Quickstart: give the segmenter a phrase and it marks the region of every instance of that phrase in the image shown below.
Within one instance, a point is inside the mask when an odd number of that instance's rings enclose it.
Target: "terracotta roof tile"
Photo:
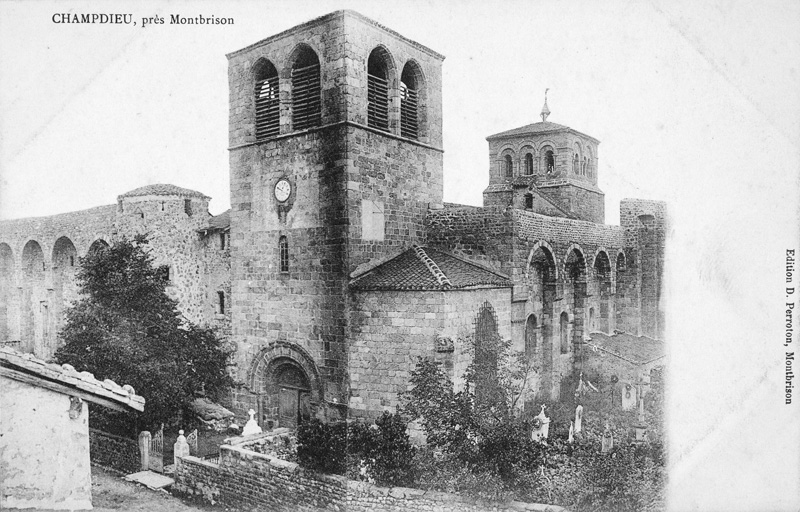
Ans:
[[[169,184],[151,184],[130,191],[120,195],[119,197],[127,197],[153,195],[162,196],[176,195],[188,197],[197,197],[206,198],[206,196],[200,192],[184,188]]]
[[[414,246],[394,258],[383,263],[352,280],[350,286],[356,290],[436,290],[461,289],[478,286],[501,287],[511,287],[510,280],[504,275],[450,254],[428,248]]]
[[[50,382],[82,391],[109,401],[116,402],[130,409],[142,411],[144,407],[145,399],[136,394],[132,387],[127,385],[121,386],[109,379],[100,382],[89,372],[78,372],[69,364],[60,365],[46,362],[28,353],[22,353],[8,347],[0,347],[0,367],[7,368],[9,373],[9,378],[14,378],[17,373],[29,375],[35,380],[37,379],[42,382]]]

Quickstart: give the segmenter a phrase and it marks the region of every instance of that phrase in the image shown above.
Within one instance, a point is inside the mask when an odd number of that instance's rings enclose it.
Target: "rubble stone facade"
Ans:
[[[621,202],[621,226],[604,225],[604,194],[598,187],[598,140],[571,128],[544,120],[488,137],[491,167],[483,207],[443,204],[442,91],[441,66],[445,57],[355,12],[337,11],[228,54],[230,98],[229,136],[231,211],[214,218],[207,213],[208,196],[169,185],[153,185],[121,195],[117,205],[49,217],[0,221],[0,341],[15,342],[45,358],[52,354],[64,309],[75,297],[74,264],[94,244],[147,231],[156,263],[169,266],[170,290],[188,319],[214,327],[235,346],[235,373],[244,386],[233,393],[229,406],[242,418],[250,407],[258,411],[258,422],[292,426],[305,417],[373,416],[394,408],[419,356],[440,360],[457,382],[469,362],[471,344],[502,337],[534,359],[539,370],[529,383],[539,397],[556,398],[589,333],[621,331],[663,338],[664,315],[661,297],[667,210],[662,202],[630,199]]]

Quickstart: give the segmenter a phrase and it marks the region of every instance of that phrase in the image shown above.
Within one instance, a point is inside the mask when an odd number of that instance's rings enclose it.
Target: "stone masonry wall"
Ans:
[[[203,272],[205,271],[199,230],[208,224],[208,198],[173,196],[136,196],[122,198],[115,225],[120,235],[131,237],[138,233],[147,234],[149,241],[148,247],[155,266],[166,265],[170,267],[167,294],[178,302],[180,310],[187,319],[195,323],[201,323],[204,318],[204,307],[207,301]],[[186,201],[190,201],[191,207],[187,207]]]
[[[141,458],[137,440],[130,439],[118,436],[94,429],[89,429],[90,457],[92,464],[96,464],[104,467],[108,467],[127,474],[135,473],[141,470]]]
[[[341,10],[288,30],[229,55],[232,272],[232,335],[238,347],[237,362],[242,380],[257,378],[247,372],[273,342],[288,343],[309,354],[323,379],[325,402],[347,404],[347,275],[360,264],[422,239],[425,213],[430,202],[440,203],[442,194],[441,146],[441,56],[355,13]],[[300,49],[312,50],[320,61],[321,125],[296,132],[292,118],[291,68]],[[279,73],[280,135],[271,139],[256,141],[253,66],[261,59],[268,59]],[[389,54],[390,125],[388,134],[366,126],[367,60],[371,51],[379,46]],[[404,63],[413,60],[425,81],[420,94],[422,103],[420,140],[412,141],[399,136],[399,79]],[[291,196],[284,203],[274,199],[274,185],[283,178],[292,184]],[[279,270],[280,239],[285,236],[289,249],[289,271]],[[246,392],[235,399],[244,408],[254,399]]]
[[[445,327],[447,292],[435,291],[365,291],[352,293],[351,338],[349,347],[350,393],[350,414],[354,416],[379,416],[385,409],[393,413],[398,402],[398,393],[408,391],[410,375],[419,357],[433,357],[436,349],[436,337]]]
[[[605,221],[605,209],[604,194],[598,190],[589,190],[583,187],[577,186],[570,184],[556,186],[543,186],[539,188],[540,192],[552,201],[568,210],[577,213],[580,219],[602,225]]]
[[[441,362],[458,386],[462,376],[472,357],[471,346],[475,335],[476,321],[481,308],[488,304],[494,314],[499,334],[503,339],[510,339],[509,302],[511,290],[504,288],[477,288],[468,290],[426,291],[366,291],[353,293],[354,311],[351,316],[350,373],[350,415],[358,417],[376,417],[384,411],[394,412],[399,400],[398,394],[409,390],[411,373],[420,357],[429,357]],[[454,352],[437,353],[437,339],[440,335],[453,341]]]
[[[454,494],[398,487],[384,488],[361,482],[350,481],[341,476],[313,473],[295,464],[237,447],[222,445],[220,449],[220,463],[215,464],[189,456],[181,459],[176,466],[174,490],[217,503],[251,509],[265,509],[277,511],[316,511],[322,509],[356,511],[443,511],[496,512],[515,511],[566,512],[560,506],[515,502],[491,502],[464,497]]]
[[[57,333],[63,322],[64,309],[78,297],[74,277],[79,257],[85,256],[92,244],[98,240],[109,242],[115,230],[116,206],[103,206],[90,209],[51,216],[0,221],[0,341],[22,341],[20,349],[48,359],[57,348]]]
[[[202,274],[204,281],[204,295],[202,317],[205,324],[213,328],[219,337],[227,342],[231,340],[231,308],[233,297],[231,293],[231,266],[229,233],[217,232],[212,232],[201,240],[204,267]],[[218,291],[224,295],[224,311],[220,310]],[[225,237],[225,245],[222,249],[221,237]]]
[[[344,127],[331,127],[284,139],[280,143],[272,141],[231,151],[231,292],[234,299],[231,305],[232,336],[238,347],[236,359],[241,379],[246,380],[248,371],[259,353],[275,341],[288,342],[299,346],[311,355],[325,381],[326,399],[346,402],[344,391],[346,361],[345,342],[345,295],[347,282],[345,240],[345,210],[342,190],[345,167],[343,148]],[[283,177],[292,183],[292,193],[287,202],[281,205],[272,193],[276,182]],[[288,271],[281,271],[279,241],[285,236],[288,246]]]
[[[215,286],[225,287],[230,278],[225,254],[205,253],[198,230],[208,224],[208,198],[152,195],[121,197],[118,204],[46,217],[0,221],[0,341],[21,340],[21,348],[47,360],[57,349],[57,334],[63,324],[65,309],[79,297],[75,275],[79,265],[79,258],[85,256],[94,244],[109,244],[119,236],[133,237],[136,233],[147,233],[150,242],[148,247],[156,264],[170,266],[170,281],[166,292],[178,302],[179,309],[190,321],[212,325],[224,338],[229,326],[225,318],[217,319],[207,311],[214,305],[215,296],[210,296],[208,280],[216,276]],[[206,322],[211,318],[218,322]]]
[[[639,311],[641,316],[641,333],[652,337],[664,339],[664,315],[662,295],[664,268],[665,247],[668,225],[666,202],[636,199],[625,199],[621,202],[620,221],[625,233],[626,245],[633,248],[630,267],[636,270],[638,278],[638,289],[640,293]]]
[[[501,339],[507,340],[512,339],[511,322],[511,304],[510,300],[511,290],[507,288],[480,288],[473,290],[450,290],[445,297],[446,326],[443,335],[451,338],[454,342],[454,350],[452,354],[452,368],[451,377],[457,389],[463,388],[464,383],[463,377],[467,367],[472,361],[474,354],[473,344],[475,340],[477,318],[482,308],[488,305],[493,313],[497,324],[497,333]]]

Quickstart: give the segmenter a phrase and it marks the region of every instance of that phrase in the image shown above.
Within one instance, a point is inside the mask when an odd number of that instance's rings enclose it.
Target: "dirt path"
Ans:
[[[96,466],[92,466],[92,501],[95,512],[125,512],[129,511],[154,512],[188,512],[192,511],[215,512],[224,512],[230,509],[219,506],[207,506],[185,502],[163,491],[153,491],[143,486],[126,481],[119,476]]]

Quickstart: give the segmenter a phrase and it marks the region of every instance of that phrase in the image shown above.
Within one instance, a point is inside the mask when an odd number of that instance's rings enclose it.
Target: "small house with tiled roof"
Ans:
[[[70,365],[50,364],[28,353],[22,353],[4,346],[0,350],[0,463],[0,509],[91,510],[91,480],[89,446],[88,403],[122,411],[143,411],[145,400],[129,385],[121,386],[110,380],[99,381],[89,372],[78,372]]]

